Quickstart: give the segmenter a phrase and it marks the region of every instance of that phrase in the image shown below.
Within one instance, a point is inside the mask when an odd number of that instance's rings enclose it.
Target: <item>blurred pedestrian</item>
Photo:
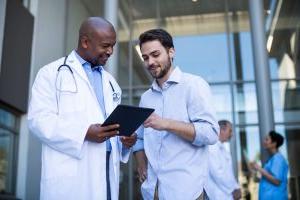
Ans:
[[[286,160],[283,156],[278,150],[280,146],[284,143],[284,137],[274,131],[271,131],[265,139],[263,144],[265,149],[272,155],[265,164],[263,168],[256,163],[250,163],[251,168],[258,171],[261,175],[261,179],[259,185],[259,200],[288,200],[287,184],[288,164]]]
[[[218,122],[220,127],[219,141],[213,145],[209,145],[209,175],[207,181],[205,185],[205,189],[210,200],[218,200],[222,199],[227,200],[232,200],[232,199],[236,200],[241,198],[241,190],[239,185],[235,177],[233,172],[232,159],[230,152],[226,149],[224,143],[229,142],[232,136],[232,124],[227,120],[222,120]]]

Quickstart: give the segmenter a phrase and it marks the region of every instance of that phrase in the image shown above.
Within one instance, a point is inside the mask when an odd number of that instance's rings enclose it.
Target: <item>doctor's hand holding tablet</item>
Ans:
[[[100,143],[104,142],[110,138],[111,137],[117,136],[119,134],[118,127],[119,129],[119,124],[115,124],[106,126],[101,126],[101,124],[92,124],[88,129],[85,139],[89,141],[94,142]]]
[[[115,136],[119,135],[119,129],[120,125],[119,124],[115,124],[103,126],[100,125],[102,124],[91,124],[89,128],[86,135],[85,139],[92,142],[100,143],[104,142],[110,138]],[[128,148],[132,147],[135,143],[137,139],[137,135],[134,133],[129,136],[120,136],[120,139],[123,145],[127,148]]]
[[[154,110],[155,109],[138,107],[126,105],[118,105],[105,121],[103,124],[94,124],[90,125],[85,138],[88,141],[100,143],[104,142],[110,138],[116,136],[120,136],[120,140],[124,147],[128,148],[132,147],[135,143],[137,139],[137,135],[135,132],[140,125],[147,119]]]

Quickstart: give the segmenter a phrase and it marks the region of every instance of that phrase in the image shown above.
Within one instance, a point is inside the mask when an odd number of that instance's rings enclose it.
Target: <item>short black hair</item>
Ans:
[[[231,125],[231,122],[227,120],[219,120],[218,123],[221,129],[223,129],[227,127],[229,125]]]
[[[269,135],[273,143],[274,141],[276,144],[276,148],[278,148],[283,145],[284,140],[283,136],[273,130],[269,132]]]
[[[163,46],[167,49],[174,48],[173,40],[171,35],[166,31],[162,29],[152,29],[142,33],[139,37],[139,44],[141,48],[142,44],[147,42],[150,41],[158,40],[162,45]]]

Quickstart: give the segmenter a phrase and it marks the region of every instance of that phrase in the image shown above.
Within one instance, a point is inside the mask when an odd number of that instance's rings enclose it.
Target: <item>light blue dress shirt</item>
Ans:
[[[90,83],[92,86],[96,95],[98,102],[103,114],[105,115],[104,118],[108,117],[106,115],[104,99],[103,91],[102,78],[102,74],[101,72],[103,68],[101,67],[103,66],[96,66],[93,68],[92,68],[90,63],[86,61],[80,56],[78,55],[76,51],[75,50],[75,54],[79,61],[82,65],[85,71]],[[111,151],[111,145],[108,139],[106,143],[107,149],[107,151]]]
[[[273,184],[264,177],[262,177],[259,186],[259,200],[288,200],[287,183],[288,165],[284,157],[278,152],[272,156],[267,162],[264,167],[265,170],[272,174],[276,179],[280,180],[280,184],[281,185],[277,186]]]
[[[155,108],[155,113],[164,118],[171,119],[194,124],[196,135],[194,141],[190,142],[170,132],[155,130],[151,128],[144,128],[142,125],[138,130],[138,141],[134,147],[134,151],[144,149],[148,160],[148,165],[147,178],[142,185],[141,191],[144,199],[153,199],[154,192],[157,182],[158,186],[159,199],[186,200],[194,199],[198,198],[203,191],[203,185],[208,173],[208,152],[207,145],[216,143],[218,139],[219,127],[214,112],[209,85],[201,78],[187,73],[183,73],[177,66],[173,71],[168,80],[163,85],[161,89],[155,80],[151,88],[142,95],[140,103],[141,107]]]

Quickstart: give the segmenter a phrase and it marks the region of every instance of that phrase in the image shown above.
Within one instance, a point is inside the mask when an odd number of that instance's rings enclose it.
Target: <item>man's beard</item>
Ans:
[[[170,69],[172,64],[171,65],[171,61],[170,57],[168,57],[168,61],[166,65],[165,64],[163,68],[161,64],[160,65],[161,71],[157,75],[150,73],[151,74],[153,78],[157,79],[161,79],[162,78],[168,73]]]

